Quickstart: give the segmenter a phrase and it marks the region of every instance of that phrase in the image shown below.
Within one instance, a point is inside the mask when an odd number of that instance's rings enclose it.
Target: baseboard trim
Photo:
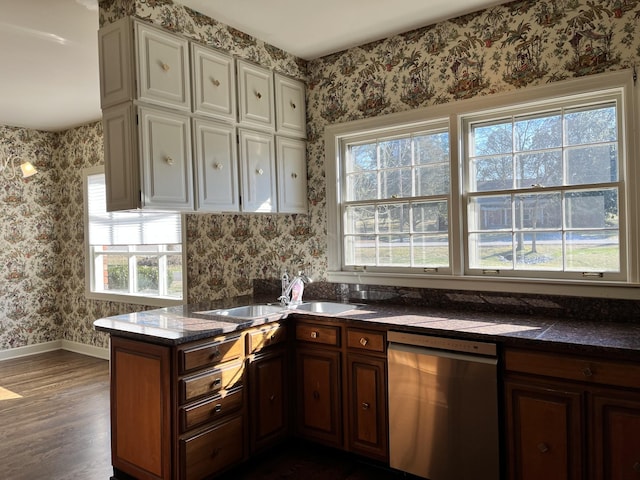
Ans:
[[[0,350],[0,361],[38,354],[61,349],[70,351],[81,354],[99,358],[109,360],[109,349],[84,344],[67,340],[57,340],[53,341],[13,348],[5,350]]]

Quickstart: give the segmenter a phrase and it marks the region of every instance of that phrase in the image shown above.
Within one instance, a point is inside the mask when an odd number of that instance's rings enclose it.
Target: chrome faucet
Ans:
[[[301,271],[294,278],[289,281],[288,273],[285,271],[282,276],[281,280],[283,290],[281,295],[278,299],[283,306],[297,305],[302,303],[302,297],[304,288],[304,284],[313,282],[310,278]]]

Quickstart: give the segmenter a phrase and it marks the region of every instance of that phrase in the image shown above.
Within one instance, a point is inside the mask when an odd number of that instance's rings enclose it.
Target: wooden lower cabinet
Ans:
[[[507,397],[506,411],[508,434],[507,450],[510,461],[510,478],[522,480],[565,480],[583,479],[583,459],[582,392],[551,384],[537,386],[529,383],[508,380],[505,385]]]

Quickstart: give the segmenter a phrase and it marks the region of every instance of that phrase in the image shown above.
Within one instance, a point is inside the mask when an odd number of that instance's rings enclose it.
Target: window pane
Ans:
[[[373,172],[374,173],[368,173],[349,175],[347,178],[347,195],[350,200],[358,201],[361,200],[369,200],[378,199],[377,173]]]
[[[515,122],[515,141],[514,150],[517,152],[548,149],[562,146],[562,118],[560,114],[520,119]]]
[[[472,180],[475,187],[470,190],[479,192],[495,190],[510,189],[513,187],[513,162],[511,156],[494,157],[482,158],[473,160],[472,167]]]
[[[409,206],[408,204],[393,204],[391,205],[379,205],[377,209],[378,215],[378,231],[384,233],[405,232],[409,232],[410,227]]]
[[[561,193],[557,193],[527,194],[515,195],[515,217],[516,229],[562,229],[562,212]]]
[[[137,293],[153,295],[159,295],[159,259],[155,256],[136,256],[137,276]]]
[[[352,146],[350,149],[349,161],[347,163],[347,173],[367,171],[374,171],[378,168],[377,161],[377,152],[376,145],[374,142],[373,144],[357,145]]]
[[[511,233],[489,234],[476,234],[469,234],[470,262],[470,268],[493,269],[513,269],[513,246]]]
[[[414,204],[412,207],[412,217],[413,221],[412,230],[419,233],[434,232],[444,233],[448,232],[448,210],[446,201],[440,201],[438,202],[427,202]]]
[[[603,190],[592,190],[568,192],[565,197],[565,220],[566,228],[571,229],[589,229],[611,227],[618,225],[618,200],[617,189],[607,189]]]
[[[546,187],[555,186],[559,186],[563,184],[562,162],[562,150],[553,150],[528,154],[520,154],[515,156],[516,168],[516,188],[529,188],[535,186]]]
[[[402,169],[384,170],[380,172],[381,178],[381,189],[380,196],[382,199],[410,197],[412,194],[412,174],[411,169],[407,168]]]
[[[620,271],[620,262],[619,264],[620,253],[619,236],[617,232],[596,230],[592,231],[570,232],[566,234],[566,270],[570,271],[589,272],[616,272]]]
[[[491,196],[474,198],[470,198],[469,211],[470,230],[487,230],[512,229],[512,204],[510,195],[502,195],[500,196]]]
[[[379,145],[380,168],[397,168],[411,165],[411,142],[410,138],[402,138],[380,142]]]
[[[166,277],[167,295],[176,298],[182,298],[183,282],[182,257],[177,255],[168,255],[168,267],[166,271],[167,279]]]
[[[603,145],[599,146],[584,147],[571,149],[567,151],[567,184],[572,185],[577,185],[591,183],[600,183],[613,182],[617,181],[617,166],[618,162],[617,153],[617,149],[615,145]]]
[[[375,206],[350,206],[346,208],[346,218],[345,231],[348,233],[357,233],[362,234],[375,233]]]
[[[415,266],[422,267],[430,267],[434,268],[441,267],[448,267],[450,263],[449,260],[449,246],[448,235],[443,234],[437,235],[415,235],[412,237],[413,251],[413,262]]]
[[[562,232],[519,232],[515,234],[516,256],[515,268],[522,270],[534,270],[561,271],[563,268],[563,257]]]
[[[442,195],[449,193],[450,175],[449,164],[436,164],[417,168],[416,172],[417,177],[416,181],[416,196]]]
[[[442,133],[421,135],[414,137],[414,145],[416,160],[415,164],[445,163],[449,163],[449,135],[447,131]]]
[[[497,155],[512,152],[513,148],[512,127],[512,122],[508,122],[493,124],[477,125],[472,127],[472,132],[474,143],[473,156],[482,156]]]
[[[379,264],[383,265],[406,266],[410,266],[410,244],[408,235],[381,235],[379,238]]]
[[[112,255],[102,255],[103,272],[97,271],[96,274],[101,275],[104,280],[104,291],[115,293],[129,293],[129,269],[128,256]]]
[[[617,126],[616,109],[615,105],[609,105],[607,106],[594,108],[586,110],[570,112],[565,114],[566,141],[568,145],[576,145],[603,142],[613,142],[617,141]]]
[[[376,252],[375,235],[365,236],[345,235],[345,261],[347,265],[376,265]]]

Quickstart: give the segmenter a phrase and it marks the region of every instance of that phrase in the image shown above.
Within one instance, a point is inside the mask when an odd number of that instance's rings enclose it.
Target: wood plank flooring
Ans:
[[[62,350],[15,359],[0,361],[0,480],[108,480],[113,473],[110,456],[109,397],[109,366],[107,361]],[[387,480],[400,478],[399,474],[383,468],[378,468],[347,454],[315,445],[293,440],[290,444],[284,445],[224,475],[220,480]]]
[[[109,411],[109,361],[60,350],[0,362],[0,441],[0,478],[8,480],[108,480],[111,475]]]

